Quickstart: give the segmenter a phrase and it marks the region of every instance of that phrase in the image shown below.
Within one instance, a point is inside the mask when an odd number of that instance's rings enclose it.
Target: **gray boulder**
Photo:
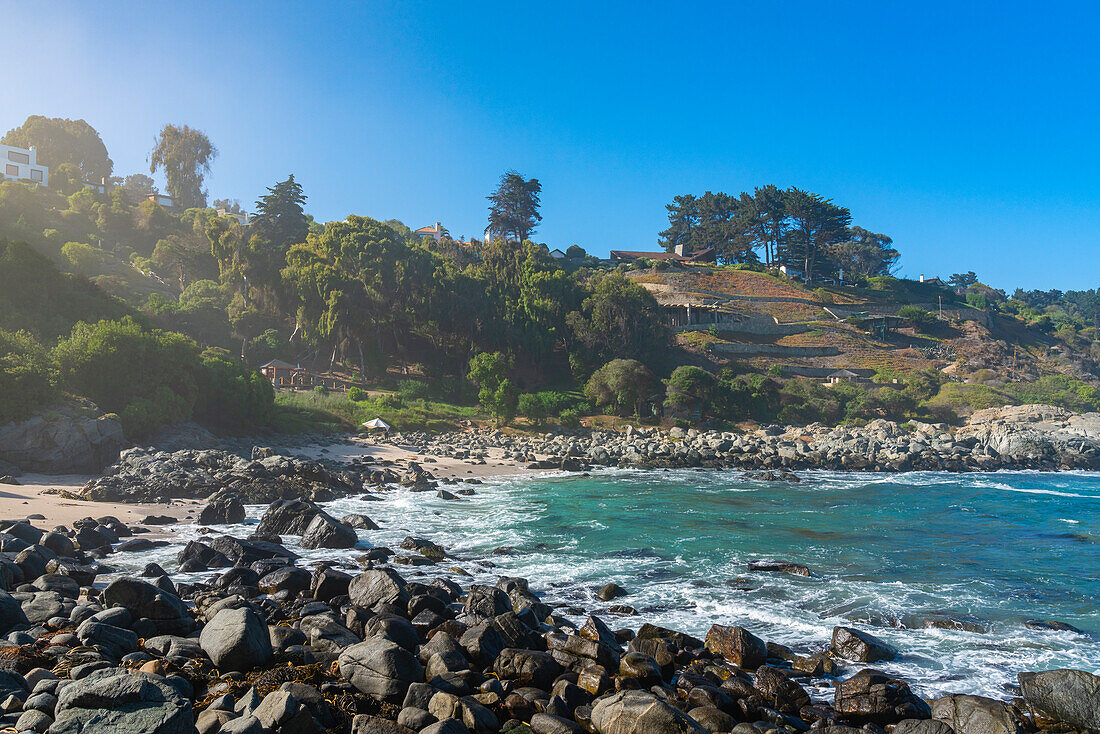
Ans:
[[[221,609],[204,627],[200,635],[199,644],[219,670],[243,672],[267,663],[273,655],[267,627],[257,614],[248,608]]]
[[[371,608],[380,603],[393,604],[401,606],[407,605],[410,598],[404,579],[396,572],[391,569],[371,569],[357,575],[350,581],[348,593],[353,604],[366,608]]]
[[[1019,718],[1006,703],[989,698],[969,695],[949,695],[932,702],[932,717],[950,726],[956,734],[1022,734],[1024,729]]]
[[[346,648],[338,657],[340,675],[351,682],[356,689],[383,701],[398,704],[402,702],[411,683],[423,681],[424,670],[415,654],[384,637],[374,637]]]
[[[6,591],[0,590],[0,635],[5,635],[12,630],[16,626],[28,624],[28,619],[19,601],[14,598]]]
[[[1023,698],[1038,711],[1048,717],[1077,727],[1100,730],[1100,677],[1081,670],[1060,669],[1034,673],[1022,673],[1018,676]]]
[[[91,674],[87,677],[69,684],[60,691],[55,711],[55,720],[50,729],[51,734],[116,734],[121,731],[130,734],[192,734],[195,730],[191,702],[161,677],[144,673],[120,673],[113,669]]]
[[[235,524],[243,522],[245,518],[245,507],[236,496],[226,496],[213,499],[201,509],[196,523],[200,525],[223,524]]]
[[[674,708],[651,693],[643,690],[628,690],[619,692],[597,701],[592,709],[591,723],[597,734],[708,734],[706,729],[688,715]]]

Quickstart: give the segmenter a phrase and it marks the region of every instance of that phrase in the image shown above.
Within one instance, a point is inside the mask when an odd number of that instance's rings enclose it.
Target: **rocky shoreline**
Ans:
[[[471,583],[463,561],[428,539],[409,536],[397,548],[371,547],[372,520],[362,514],[335,518],[314,501],[298,498],[272,500],[251,535],[239,538],[218,529],[246,517],[240,496],[220,486],[198,515],[208,534],[179,547],[173,571],[148,563],[138,577],[114,573],[111,561],[170,542],[143,538],[148,529],[104,517],[46,531],[26,521],[0,524],[0,715],[0,726],[16,731],[97,732],[341,732],[395,734],[524,734],[799,733],[818,729],[827,734],[1012,734],[1100,729],[1100,677],[1081,671],[1020,672],[1017,697],[1004,701],[963,694],[924,700],[905,682],[873,668],[899,653],[860,628],[836,627],[828,645],[809,655],[760,639],[743,627],[714,625],[703,639],[647,623],[615,628],[629,610],[629,594],[612,584],[595,595],[612,606],[576,625],[542,600],[523,578],[501,577],[494,585]],[[305,563],[283,543],[286,536],[300,536],[300,548],[364,548],[353,564]],[[290,468],[268,487],[301,475],[301,462],[270,456],[256,460]],[[335,479],[328,492],[338,492],[348,477],[310,475],[314,492]],[[396,480],[415,490],[431,480],[411,468]],[[427,564],[449,571],[430,580],[416,570]],[[202,581],[173,581],[169,573],[197,575]],[[810,692],[829,688],[833,695],[812,701]]]
[[[628,468],[723,468],[749,470],[777,470],[822,469],[844,471],[902,471],[1100,470],[1100,413],[1078,415],[1052,406],[1033,405],[978,411],[962,428],[952,429],[944,424],[875,420],[862,427],[773,426],[742,433],[673,428],[669,430],[629,427],[624,431],[593,431],[530,436],[489,430],[428,434],[396,434],[385,439],[393,444],[411,446],[425,455],[483,459],[490,449],[501,450],[506,458],[542,469],[584,470],[594,465]]]

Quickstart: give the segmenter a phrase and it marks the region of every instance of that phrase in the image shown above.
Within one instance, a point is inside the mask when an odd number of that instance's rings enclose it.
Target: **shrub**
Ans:
[[[578,411],[575,409],[565,409],[560,412],[559,417],[560,424],[564,427],[572,429],[580,426],[580,417]]]
[[[396,409],[402,407],[402,400],[398,395],[392,394],[384,394],[377,397],[374,401],[379,407]]]
[[[47,406],[59,396],[56,387],[56,365],[47,351],[26,332],[11,332],[0,330],[0,424],[24,419],[37,409]]]
[[[426,382],[419,380],[407,379],[401,381],[398,386],[398,392],[404,400],[426,399],[430,397],[431,391],[430,386]]]
[[[965,298],[965,302],[970,306],[982,310],[986,310],[988,307],[988,301],[985,295],[980,293],[966,293]]]
[[[1048,404],[1079,412],[1087,412],[1100,410],[1100,390],[1076,378],[1064,375],[1047,375],[1032,383],[1016,383],[1007,386],[1005,390],[1023,404],[1032,404],[1037,403]]]
[[[500,352],[487,353],[483,352],[474,356],[469,363],[469,378],[479,389],[478,398],[482,406],[496,417],[498,425],[507,425],[515,414],[517,400],[515,388],[507,375],[512,363],[510,358]]]
[[[935,314],[920,307],[912,305],[906,305],[899,308],[897,314],[898,316],[909,320],[917,331],[925,332],[933,328],[935,324],[939,321]]]
[[[537,426],[541,426],[547,417],[548,412],[546,403],[540,399],[540,394],[528,393],[518,395],[517,406],[517,413],[531,420]]]
[[[348,389],[348,399],[354,402],[362,402],[368,399],[368,393],[360,387],[354,386]]]

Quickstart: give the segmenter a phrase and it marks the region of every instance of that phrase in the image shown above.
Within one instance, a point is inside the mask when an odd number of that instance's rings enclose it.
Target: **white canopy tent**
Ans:
[[[380,429],[387,431],[391,429],[391,426],[378,417],[369,421],[362,423],[362,426],[368,428]]]

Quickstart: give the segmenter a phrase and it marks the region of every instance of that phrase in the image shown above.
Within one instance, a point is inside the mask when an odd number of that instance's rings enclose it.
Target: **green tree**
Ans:
[[[205,133],[185,125],[181,127],[176,125],[168,124],[160,132],[150,158],[150,173],[163,169],[167,183],[167,189],[178,208],[204,207],[206,203],[206,192],[203,186],[205,174],[209,173],[213,159],[217,156],[217,151]]]
[[[49,353],[26,331],[13,332],[0,329],[0,425],[13,421],[23,420],[36,410],[47,406],[59,397],[56,386],[57,368]]]
[[[638,416],[642,415],[643,407],[655,397],[659,383],[651,371],[641,362],[631,359],[613,359],[594,372],[585,385],[584,392],[586,397],[598,406],[611,408],[621,415],[632,414]]]
[[[23,148],[36,148],[37,162],[51,168],[51,184],[55,173],[55,169],[64,164],[75,166],[81,180],[99,181],[112,175],[113,164],[98,132],[83,119],[48,118],[40,115],[30,115],[20,127],[10,130],[0,139],[0,143]]]
[[[965,273],[955,273],[948,280],[949,284],[957,288],[964,289],[969,287],[978,283],[978,279],[974,271],[969,271]]]
[[[741,194],[742,205],[753,237],[754,246],[764,248],[765,264],[769,267],[778,264],[780,254],[786,245],[789,227],[789,216],[787,208],[787,192],[771,184],[755,188],[751,196],[746,193]]]
[[[846,238],[834,243],[828,247],[828,257],[833,267],[841,270],[847,279],[856,280],[877,276],[888,275],[900,256],[897,250],[892,247],[892,239],[887,235],[875,233],[858,226],[852,226]]]
[[[618,272],[596,275],[590,282],[591,295],[583,301],[580,310],[570,313],[567,318],[577,347],[582,348],[583,361],[589,364],[599,364],[607,360],[616,358],[633,359],[656,365],[662,362],[671,345],[671,334],[661,310],[652,294],[640,285]]]
[[[529,238],[542,218],[539,211],[540,203],[541,185],[537,179],[525,179],[517,171],[509,171],[502,175],[497,190],[486,198],[490,202],[488,231],[492,237],[515,243],[521,243]]]
[[[786,191],[786,210],[792,222],[787,245],[788,259],[798,258],[802,267],[804,280],[808,283],[813,282],[817,265],[829,248],[847,237],[852,215],[847,208],[838,206],[818,195],[792,187]]]
[[[507,376],[513,361],[501,352],[482,352],[471,358],[469,365],[468,379],[478,387],[479,403],[495,417],[499,425],[507,425],[515,414],[517,404],[517,394],[511,381]]]
[[[719,384],[714,375],[698,367],[692,366],[681,366],[674,370],[667,382],[665,406],[675,411],[697,412],[700,416],[705,417],[714,413],[719,392]]]
[[[126,176],[124,181],[120,187],[129,201],[134,204],[140,203],[156,191],[155,182],[151,177],[139,173]]]
[[[309,231],[308,220],[304,212],[303,206],[307,199],[300,184],[295,181],[292,173],[286,179],[268,188],[268,194],[261,196],[255,205],[256,211],[250,223],[253,232],[277,252],[284,256],[291,245],[304,242]]]

